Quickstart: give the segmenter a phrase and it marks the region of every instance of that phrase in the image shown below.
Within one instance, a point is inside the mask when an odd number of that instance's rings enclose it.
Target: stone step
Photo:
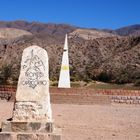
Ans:
[[[23,133],[9,132],[1,132],[0,135],[0,140],[61,140],[61,134],[60,130],[58,130],[52,133],[29,133],[21,132]]]
[[[5,121],[7,122],[2,122],[1,126],[2,130],[2,132],[40,132],[49,133],[53,132],[54,128],[54,126],[53,122],[19,122],[9,121]]]
[[[0,132],[0,140],[61,140],[62,133],[60,129],[54,127],[52,122],[10,122],[6,121],[8,122],[2,122],[2,132]]]

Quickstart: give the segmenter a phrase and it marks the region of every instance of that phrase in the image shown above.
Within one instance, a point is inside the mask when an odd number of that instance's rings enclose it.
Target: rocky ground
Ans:
[[[63,138],[62,140],[139,140],[140,138],[140,110],[139,106],[127,105],[84,105],[62,104],[52,104],[53,116],[54,120],[55,118],[55,123],[58,127],[62,128]],[[10,102],[0,101],[0,119],[1,121],[6,119],[7,118],[11,117],[12,114],[13,102]]]

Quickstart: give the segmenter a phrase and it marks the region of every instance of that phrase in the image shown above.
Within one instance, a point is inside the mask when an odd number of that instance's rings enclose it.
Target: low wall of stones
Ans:
[[[111,96],[111,102],[113,103],[126,104],[131,104],[140,105],[140,96]]]
[[[50,92],[52,93],[63,94],[82,94],[91,95],[95,94],[110,95],[116,95],[120,96],[118,95],[122,96],[120,95],[125,96],[140,96],[140,90],[131,90],[115,89],[100,89],[84,88],[71,88],[65,89],[61,88],[61,89],[56,88],[52,87],[54,88],[50,88]]]
[[[84,98],[82,99],[89,97],[93,99],[91,100],[95,101],[91,103],[97,102],[96,100],[96,96],[100,96],[100,102],[102,102],[102,96],[100,95],[108,96],[110,100],[111,103],[126,104],[131,104],[140,105],[140,90],[131,90],[115,89],[97,89],[99,90],[95,89],[78,88],[64,89],[59,89],[58,91],[58,88],[51,88],[51,93],[58,95],[68,95],[66,96],[75,95],[79,95],[79,94],[83,97],[84,95]],[[107,103],[108,103],[107,99],[106,102]]]
[[[79,97],[79,100],[81,95],[81,100],[84,99],[88,99],[92,100],[88,97],[90,97],[94,100],[96,96],[101,96],[102,99],[104,95],[105,96],[108,96],[110,100],[112,103],[127,104],[139,104],[140,106],[140,90],[134,90],[110,89],[102,90],[104,89],[94,90],[96,89],[82,88],[76,88],[64,89],[62,88],[60,89],[54,87],[50,88],[51,98],[52,96],[52,102],[55,102],[57,99],[57,103],[61,102],[62,104],[61,98],[63,98],[64,102],[65,103],[71,100],[75,97]],[[16,86],[0,86],[0,99],[4,100],[13,101],[15,100]],[[95,96],[94,97],[94,98],[91,97]],[[86,103],[86,101],[83,102]],[[78,94],[79,96],[77,96]],[[80,102],[80,99],[79,101]]]
[[[14,101],[15,100],[16,86],[0,86],[0,98],[1,100]]]

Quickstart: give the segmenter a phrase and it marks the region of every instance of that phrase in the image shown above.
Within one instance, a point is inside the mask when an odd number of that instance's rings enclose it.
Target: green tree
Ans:
[[[8,79],[11,77],[12,73],[12,64],[6,65],[8,64],[4,65],[0,68],[0,84],[3,84],[4,85],[8,83]]]

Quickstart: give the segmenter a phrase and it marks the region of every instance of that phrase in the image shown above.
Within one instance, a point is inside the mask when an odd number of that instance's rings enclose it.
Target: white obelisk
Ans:
[[[62,61],[61,67],[59,80],[58,87],[59,88],[70,88],[71,87],[70,84],[70,76],[69,65],[68,50],[68,41],[67,36],[66,34],[64,47]]]

